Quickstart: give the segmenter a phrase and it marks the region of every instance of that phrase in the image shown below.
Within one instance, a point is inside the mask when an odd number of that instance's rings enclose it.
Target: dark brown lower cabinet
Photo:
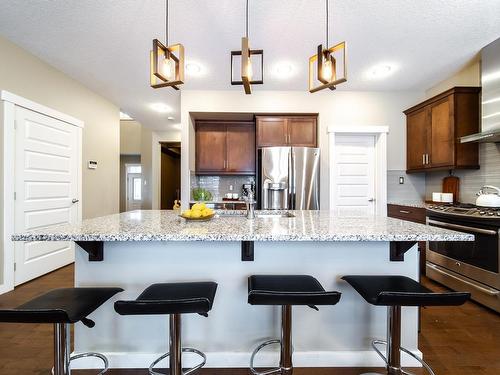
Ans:
[[[422,224],[426,224],[426,210],[425,208],[405,206],[403,205],[387,204],[388,216],[399,219],[418,223]],[[426,250],[426,241],[421,241],[423,242],[419,242],[418,246],[420,254],[420,273],[425,276]]]

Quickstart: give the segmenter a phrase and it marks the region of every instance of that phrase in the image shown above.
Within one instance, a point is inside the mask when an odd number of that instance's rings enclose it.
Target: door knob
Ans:
[[[370,202],[374,202],[375,200],[375,198],[371,198],[367,200]]]
[[[72,199],[72,203],[74,204],[79,202],[79,199]]]

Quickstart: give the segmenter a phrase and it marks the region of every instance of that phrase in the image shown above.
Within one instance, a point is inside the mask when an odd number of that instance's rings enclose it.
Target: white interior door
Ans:
[[[79,128],[59,120],[16,106],[15,180],[15,232],[19,232],[61,224],[76,223],[78,219],[79,191],[78,175],[80,167],[79,162],[80,143]],[[47,273],[74,261],[74,242],[15,242],[15,286]]]
[[[336,134],[333,150],[334,154],[335,152],[333,170],[334,175],[332,188],[333,190],[333,197],[332,208],[340,214],[372,215],[376,213],[375,190],[375,135]]]

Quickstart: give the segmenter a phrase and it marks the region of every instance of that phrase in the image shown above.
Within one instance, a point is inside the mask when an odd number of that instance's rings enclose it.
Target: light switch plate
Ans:
[[[88,169],[97,169],[98,162],[97,161],[89,160],[88,163]]]

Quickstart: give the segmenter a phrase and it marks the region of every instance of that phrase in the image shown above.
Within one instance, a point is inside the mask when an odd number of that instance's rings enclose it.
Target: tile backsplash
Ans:
[[[453,174],[460,178],[460,194],[459,201],[465,203],[475,203],[476,194],[483,185],[491,185],[500,187],[500,144],[492,143],[484,143],[479,146],[480,160],[480,169],[476,170],[455,170]],[[442,189],[442,179],[449,174],[446,170],[445,172],[437,172],[427,173],[426,180],[426,199],[432,199],[432,192],[440,192]]]
[[[255,184],[255,176],[203,176],[191,175],[191,190],[194,188],[202,188],[206,189],[212,193],[214,201],[220,201],[226,193],[230,192],[230,186],[232,185],[234,190],[231,192],[241,194],[242,192],[242,185],[249,183]]]
[[[419,201],[424,200],[426,191],[426,177],[424,173],[406,174],[405,170],[387,170],[387,202]],[[404,176],[404,184],[399,184],[399,178]]]

